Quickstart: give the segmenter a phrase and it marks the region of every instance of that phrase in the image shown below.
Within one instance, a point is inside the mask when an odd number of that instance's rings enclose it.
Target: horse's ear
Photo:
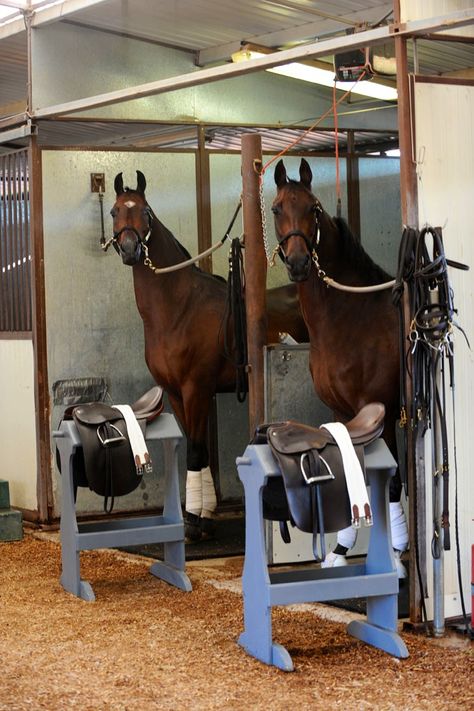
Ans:
[[[274,175],[275,182],[278,188],[280,188],[287,183],[287,175],[283,160],[279,160],[275,168]]]
[[[300,164],[300,181],[306,188],[311,189],[312,177],[312,172],[308,163],[303,157]]]
[[[114,188],[117,196],[123,193],[124,192],[123,183],[122,173],[120,173],[116,175],[114,182]]]
[[[137,175],[137,192],[139,192],[143,194],[145,193],[146,185],[146,180],[144,174],[140,171],[138,170],[136,171]]]

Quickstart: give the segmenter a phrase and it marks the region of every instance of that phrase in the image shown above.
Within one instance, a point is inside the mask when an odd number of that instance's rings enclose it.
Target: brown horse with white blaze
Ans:
[[[148,368],[154,379],[167,393],[172,407],[187,437],[186,522],[186,531],[189,538],[198,539],[202,534],[212,532],[212,520],[216,506],[215,487],[209,467],[207,440],[208,413],[215,392],[231,392],[235,390],[236,368],[226,352],[225,316],[227,307],[227,285],[225,281],[191,265],[169,273],[155,273],[151,267],[163,268],[175,265],[188,259],[190,255],[153,212],[145,197],[146,181],[142,173],[137,170],[137,189],[124,188],[121,172],[115,179],[116,200],[112,210],[114,236],[112,242],[124,264],[132,266],[136,302],[144,325],[145,357]],[[269,292],[269,342],[278,342],[278,331],[287,330],[297,340],[307,340],[307,331],[299,309],[296,291],[282,287]],[[227,339],[233,349],[232,328],[228,328]]]
[[[280,255],[286,267],[290,280],[297,283],[300,304],[309,333],[310,345],[310,368],[316,393],[334,412],[338,420],[347,421],[369,402],[378,401],[384,403],[386,410],[384,437],[393,455],[397,458],[395,429],[400,407],[399,392],[399,367],[398,314],[392,303],[391,289],[353,293],[329,286],[323,279],[327,275],[339,284],[357,287],[385,284],[392,278],[369,257],[358,240],[352,234],[344,220],[330,217],[312,191],[312,174],[308,161],[301,159],[299,181],[289,180],[282,159],[276,166],[274,174],[277,191],[272,207]],[[397,517],[400,512],[401,481],[398,475],[391,482],[390,501],[397,505]],[[393,546],[403,551],[407,545],[406,522],[400,536],[400,544],[394,532],[392,519]]]

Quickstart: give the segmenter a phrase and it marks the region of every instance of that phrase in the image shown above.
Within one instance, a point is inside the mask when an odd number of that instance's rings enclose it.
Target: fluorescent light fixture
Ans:
[[[334,84],[334,70],[324,69],[314,65],[304,63],[294,62],[265,70],[266,71],[309,82],[332,88]],[[352,88],[352,93],[365,96],[376,99],[388,101],[396,101],[398,96],[396,88],[370,80],[361,80]],[[251,49],[243,49],[238,52],[232,54],[232,61],[237,62],[264,57],[267,53]],[[336,88],[342,91],[347,91],[354,82],[336,82]]]

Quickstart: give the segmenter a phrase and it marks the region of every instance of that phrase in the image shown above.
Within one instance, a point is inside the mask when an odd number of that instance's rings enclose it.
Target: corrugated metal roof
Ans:
[[[159,149],[187,149],[196,150],[198,146],[198,126],[194,124],[173,125],[149,122],[83,121],[64,120],[45,120],[38,123],[38,144],[43,147],[62,148],[69,147],[154,150]],[[334,153],[336,136],[332,129],[319,129],[306,133],[306,127],[289,127],[285,128],[263,127],[204,125],[205,145],[210,151],[240,151],[243,133],[257,132],[261,135],[263,151],[279,152],[300,138],[294,150],[298,151],[325,152]],[[359,151],[377,150],[378,147],[398,147],[398,139],[397,132],[356,130],[353,135],[356,147]],[[347,132],[340,130],[338,136],[340,150],[344,151],[347,146]],[[15,140],[15,146],[19,147],[26,144],[26,139]]]

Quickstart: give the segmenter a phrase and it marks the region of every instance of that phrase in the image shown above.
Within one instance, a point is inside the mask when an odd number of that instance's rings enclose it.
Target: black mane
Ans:
[[[351,231],[345,219],[338,217],[333,217],[332,220],[336,225],[342,240],[344,256],[353,265],[355,270],[362,275],[366,279],[368,284],[375,284],[393,279],[381,266],[377,265],[364,249],[359,239]]]

